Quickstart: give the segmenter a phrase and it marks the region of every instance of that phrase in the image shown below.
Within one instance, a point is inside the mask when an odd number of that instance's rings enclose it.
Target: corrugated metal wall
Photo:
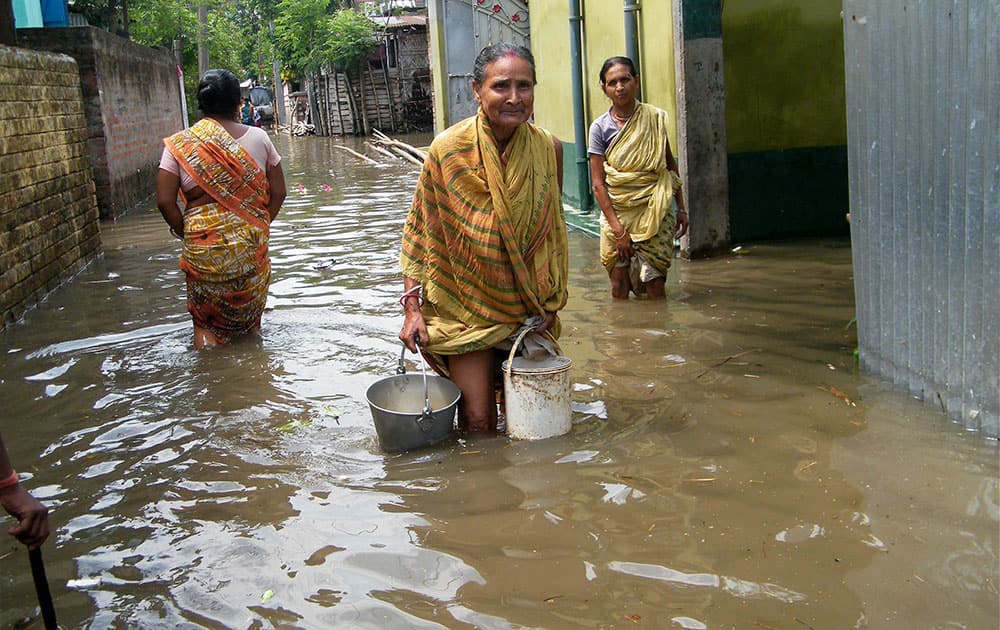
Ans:
[[[1000,198],[1000,69],[998,65],[1000,4],[993,0],[844,0],[845,57],[852,236],[859,347],[861,366],[945,410],[952,419],[992,437],[1000,436],[1000,327]]]

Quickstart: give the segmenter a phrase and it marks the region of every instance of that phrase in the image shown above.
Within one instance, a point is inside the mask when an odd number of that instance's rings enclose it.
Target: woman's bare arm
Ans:
[[[280,161],[279,163],[267,169],[266,175],[270,185],[269,215],[271,222],[276,218],[287,195],[287,189],[282,167]]]
[[[180,184],[179,176],[168,171],[160,169],[157,178],[156,195],[157,205],[164,219],[176,235],[183,235],[183,217],[177,201]]]

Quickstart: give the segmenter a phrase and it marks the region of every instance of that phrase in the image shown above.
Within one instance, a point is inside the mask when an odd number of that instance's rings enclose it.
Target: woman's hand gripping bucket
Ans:
[[[562,355],[546,355],[539,359],[532,359],[522,356],[515,356],[519,347],[527,334],[533,332],[533,328],[525,327],[520,333],[511,348],[508,360],[503,363],[505,412],[508,435],[513,438],[530,440],[547,438],[565,434],[572,429],[571,399],[572,383],[571,367],[573,361]]]

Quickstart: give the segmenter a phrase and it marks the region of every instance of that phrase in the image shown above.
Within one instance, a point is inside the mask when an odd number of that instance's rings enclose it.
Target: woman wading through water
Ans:
[[[669,145],[667,112],[636,100],[638,74],[632,61],[626,57],[612,57],[605,61],[599,75],[602,89],[611,101],[611,108],[591,124],[589,136],[590,167],[595,197],[602,211],[600,245],[601,260],[610,276],[612,298],[627,299],[630,293],[661,299],[665,297],[665,279],[674,255],[674,240],[687,232],[688,222],[677,165]]]
[[[459,426],[471,432],[494,432],[497,428],[498,361],[506,357],[510,337],[526,325],[553,343],[561,332],[557,312],[566,305],[568,262],[567,237],[561,202],[562,146],[552,134],[530,123],[536,81],[533,55],[524,47],[501,43],[482,49],[474,65],[473,91],[480,106],[478,113],[443,132],[432,142],[404,229],[401,258],[405,320],[399,337],[411,351],[421,350],[438,371],[450,377],[460,389]]]

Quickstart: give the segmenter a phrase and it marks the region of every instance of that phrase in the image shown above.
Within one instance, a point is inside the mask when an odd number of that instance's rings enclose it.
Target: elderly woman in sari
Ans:
[[[472,87],[479,106],[477,114],[450,127],[432,142],[403,232],[401,258],[405,319],[399,337],[411,351],[421,350],[435,368],[453,380],[463,393],[459,407],[459,427],[472,432],[495,432],[497,425],[497,367],[502,347],[510,348],[510,338],[525,325],[554,342],[561,332],[557,312],[566,305],[568,261],[566,229],[561,203],[562,146],[552,134],[530,123],[536,79],[533,56],[525,47],[501,43],[484,48],[475,60]]]
[[[667,137],[667,114],[663,110],[636,100],[638,74],[632,61],[626,57],[612,57],[604,62],[599,75],[602,89],[611,101],[611,108],[591,124],[589,136],[590,167],[595,198],[602,211],[600,245],[601,260],[610,276],[612,298],[627,299],[630,291],[651,298],[665,298],[665,279],[674,254],[674,239],[686,234],[688,223],[677,166]]]
[[[258,331],[270,281],[270,261],[268,255],[269,229],[286,195],[286,187],[279,157],[266,131],[239,123],[240,88],[238,79],[229,70],[208,70],[198,85],[198,103],[204,117],[191,127],[166,138],[157,181],[157,204],[173,234],[184,241],[180,265],[186,276],[188,310],[193,319],[195,348],[225,344],[232,338]],[[185,205],[182,211],[178,203],[178,191]]]

